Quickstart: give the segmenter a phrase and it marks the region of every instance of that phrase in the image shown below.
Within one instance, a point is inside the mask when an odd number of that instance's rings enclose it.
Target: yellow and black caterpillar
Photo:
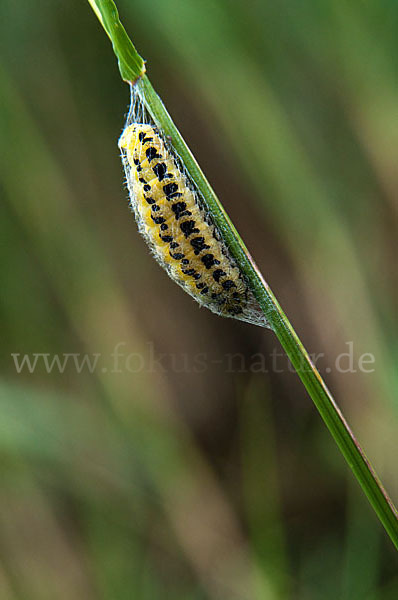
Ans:
[[[176,157],[169,151],[155,127],[151,125],[135,123],[126,127],[119,141],[126,173],[132,207],[140,230],[158,261],[175,281],[200,303],[219,315],[233,317],[259,325],[266,326],[266,321],[213,221]]]

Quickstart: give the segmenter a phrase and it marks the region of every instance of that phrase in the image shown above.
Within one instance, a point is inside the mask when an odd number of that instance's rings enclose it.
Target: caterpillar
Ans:
[[[146,123],[134,123],[127,126],[120,137],[119,144],[125,169],[131,204],[140,231],[158,262],[168,273],[172,279],[202,305],[221,316],[237,318],[258,325],[267,326],[267,322],[256,301],[197,190],[188,177],[178,157],[169,149],[156,127]]]

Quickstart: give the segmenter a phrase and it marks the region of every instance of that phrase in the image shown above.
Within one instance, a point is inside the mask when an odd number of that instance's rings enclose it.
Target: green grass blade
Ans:
[[[222,233],[227,244],[254,293],[265,315],[316,407],[373,508],[394,544],[398,549],[398,513],[328,389],[270,288],[263,278],[239,235],[164,106],[144,72],[144,63],[137,53],[119,20],[115,4],[110,0],[89,0],[112,42],[123,79],[130,82],[137,82],[142,91],[147,109],[160,129],[167,135],[184,163],[185,167],[201,192],[216,223]]]
[[[90,4],[112,43],[113,49],[118,61],[120,73],[123,80],[132,83],[145,73],[145,64],[143,59],[137,52],[120,21],[117,9],[115,3],[111,0],[89,0]]]

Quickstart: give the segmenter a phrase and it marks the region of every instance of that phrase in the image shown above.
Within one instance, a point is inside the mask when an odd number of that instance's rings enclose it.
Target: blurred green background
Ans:
[[[153,261],[130,216],[117,145],[129,101],[129,88],[121,82],[111,47],[87,2],[18,2],[3,0],[0,5],[1,383],[0,597],[8,600],[81,599],[259,600],[266,599],[396,599],[398,579],[394,549],[353,479],[297,377],[291,371],[272,332],[202,311]],[[398,112],[397,105],[398,4],[392,0],[341,1],[119,0],[122,21],[146,62],[150,77],[310,353],[320,354],[318,365],[392,497],[398,499],[397,450],[397,393],[396,253]],[[359,359],[366,352],[375,358],[361,369]],[[25,354],[35,363],[20,365]]]

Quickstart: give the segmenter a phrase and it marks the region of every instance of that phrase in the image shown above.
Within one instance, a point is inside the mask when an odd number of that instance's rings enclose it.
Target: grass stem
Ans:
[[[140,85],[146,107],[157,125],[170,139],[173,146],[183,162],[186,169],[202,194],[212,215],[226,242],[257,299],[267,319],[329,430],[352,472],[361,486],[374,510],[398,550],[398,515],[396,509],[318,371],[313,364],[308,354],[270,288],[263,278],[238,233],[169,115],[163,103],[153,88],[145,72],[145,62],[139,55],[120,22],[116,6],[112,0],[88,0],[110,39],[117,58],[122,79],[133,85]]]

